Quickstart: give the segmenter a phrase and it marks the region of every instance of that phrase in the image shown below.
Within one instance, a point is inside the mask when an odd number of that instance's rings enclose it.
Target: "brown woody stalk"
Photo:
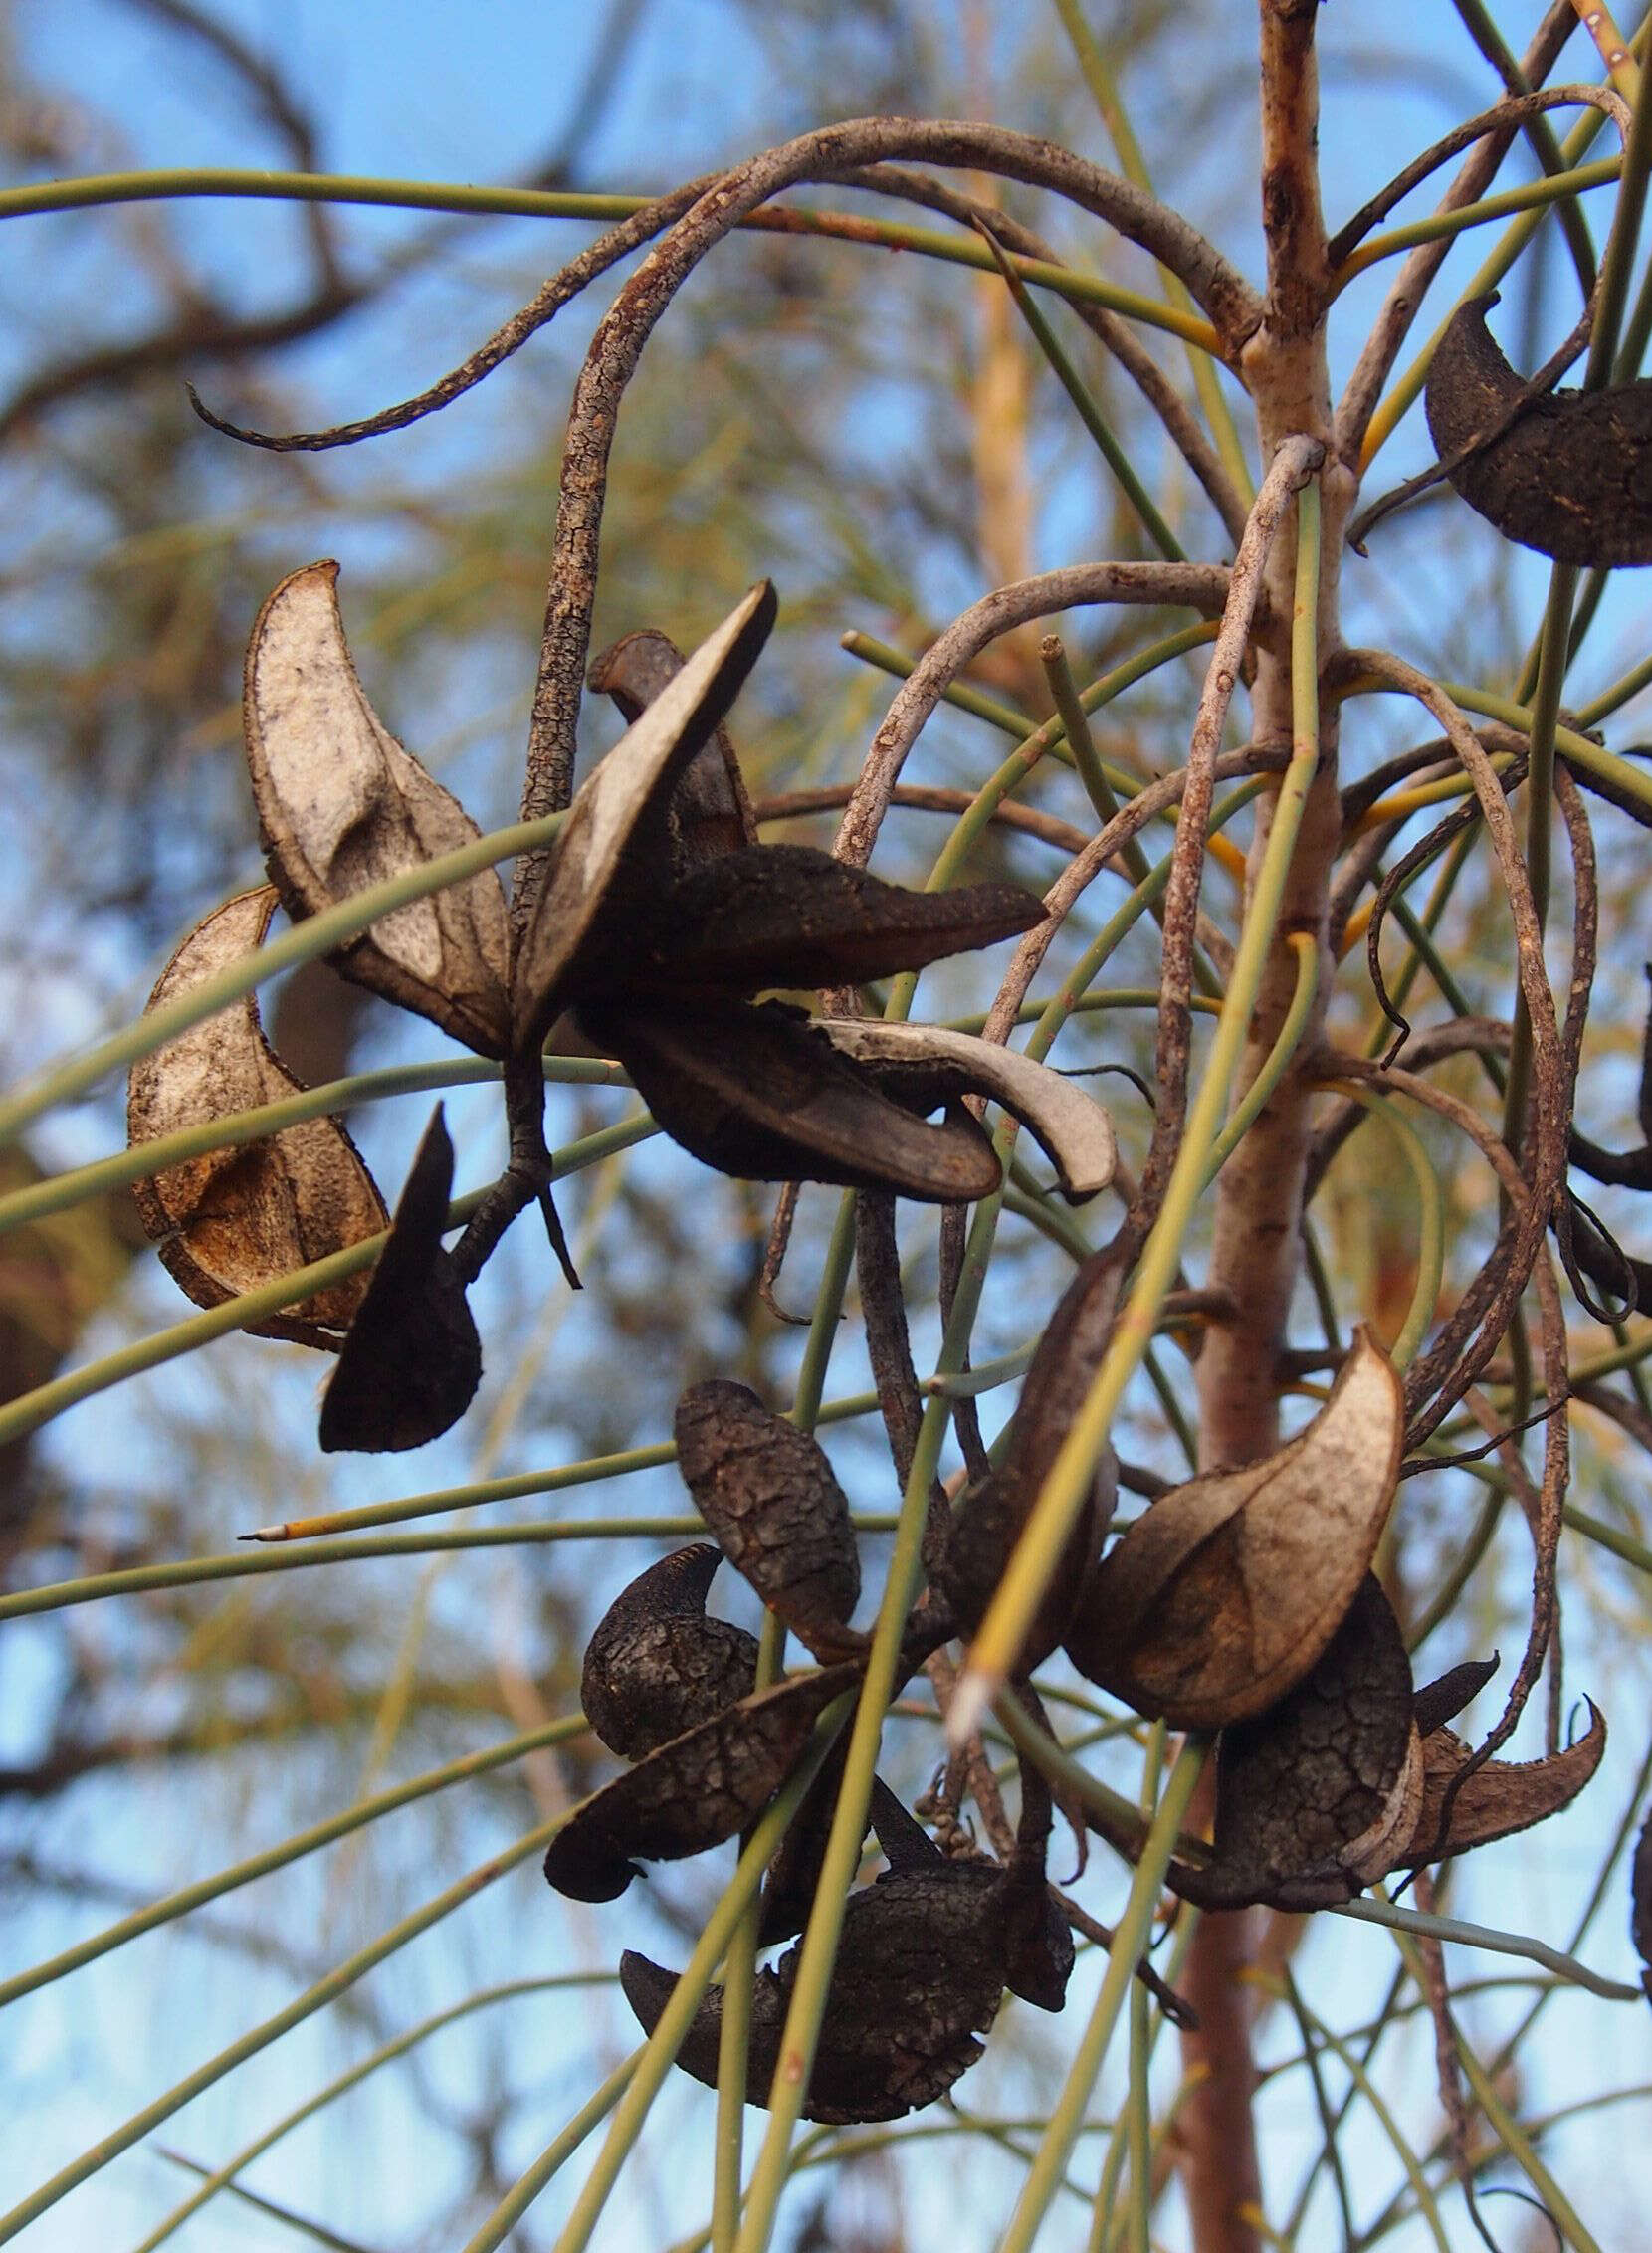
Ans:
[[[1298,1268],[1312,1088],[1307,1063],[1324,1017],[1322,1000],[1293,1066],[1218,1178],[1209,1282],[1233,1297],[1235,1319],[1208,1323],[1197,1368],[1200,1466],[1250,1462],[1278,1444],[1277,1368]],[[1318,110],[1314,0],[1261,0],[1263,186],[1268,282],[1264,318],[1243,349],[1240,365],[1254,401],[1264,461],[1291,437],[1334,441],[1324,330],[1330,276],[1315,157]],[[1197,2253],[1259,2253],[1260,2180],[1252,2103],[1256,2080],[1249,2009],[1241,1979],[1255,1942],[1245,1915],[1204,1916],[1189,1946],[1183,1983],[1200,2028],[1182,2037],[1184,2069],[1194,2082],[1178,2123],[1182,2175]],[[1289,932],[1312,931],[1323,949],[1318,994],[1329,991],[1328,899],[1342,825],[1337,779],[1335,712],[1322,718],[1321,763],[1310,790],[1235,1093],[1248,1086],[1278,1037],[1297,982]],[[1331,455],[1323,479],[1324,529],[1319,600],[1321,656],[1338,645],[1338,580],[1342,531],[1355,490],[1354,475]],[[1256,645],[1252,734],[1259,742],[1290,740],[1294,715],[1289,661],[1265,640]],[[1275,616],[1288,616],[1294,594],[1294,546],[1288,525],[1268,558],[1266,592]],[[1271,823],[1260,809],[1250,863],[1253,880]]]

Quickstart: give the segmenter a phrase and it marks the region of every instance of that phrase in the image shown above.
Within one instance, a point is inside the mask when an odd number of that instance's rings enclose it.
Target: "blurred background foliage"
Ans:
[[[233,420],[285,430],[370,412],[456,361],[587,235],[573,224],[178,200],[4,222],[0,361],[0,1082],[133,1014],[181,930],[259,867],[239,741],[240,669],[251,619],[280,575],[335,553],[351,642],[377,709],[488,827],[513,817],[550,543],[560,423],[604,285],[446,415],[363,449],[306,458],[243,451],[192,417],[184,377]],[[653,340],[625,408],[606,520],[597,642],[649,622],[691,645],[761,572],[780,585],[781,627],[735,717],[757,798],[850,780],[892,686],[837,646],[855,628],[912,652],[985,588],[1063,560],[1146,553],[1141,534],[997,284],[905,254],[747,234],[709,260]],[[333,16],[220,0],[12,0],[0,8],[0,158],[11,181],[187,161],[650,191],[828,118],[879,111],[988,116],[1110,158],[1054,11],[897,0],[607,0],[590,10],[360,9]],[[9,1625],[0,1641],[0,1878],[9,1971],[360,1796],[575,1708],[581,1629],[658,1544],[611,1539],[394,1559],[154,1594]],[[582,1739],[417,1804],[17,2005],[0,2057],[0,2131],[23,2185],[595,1777]],[[678,1390],[714,1369],[787,1398],[800,1345],[757,1289],[773,1199],[652,1145],[577,1177],[565,1207],[587,1289],[571,1304],[525,1229],[487,1273],[484,1397],[415,1474],[430,1489],[642,1447],[664,1435]],[[234,1337],[100,1398],[0,1456],[0,1587],[226,1549],[253,1527],[400,1492],[381,1466],[320,1461],[312,1440],[317,1363],[302,1349]],[[603,1988],[575,2014],[528,1998],[479,2012],[281,2147],[292,2205],[375,2247],[454,2246],[633,2038]],[[183,2116],[177,2146],[210,2164],[385,2036],[495,1980],[613,1967],[602,1917],[552,1902],[530,1865]],[[1249,9],[1111,0],[1094,11],[1160,192],[1256,271],[1253,25]],[[0,1239],[0,1384],[8,1398],[182,1312],[120,1194]],[[1540,614],[1531,564],[1436,499],[1385,533],[1381,566],[1351,566],[1348,638],[1382,638],[1447,679],[1510,675]],[[1451,23],[1412,53],[1327,11],[1327,107],[1365,125],[1327,148],[1334,223],[1413,147],[1498,89]],[[1413,1232],[1364,1136],[1340,1159],[1321,1217],[1344,1312],[1396,1328],[1412,1285]],[[441,1052],[432,1033],[317,970],[265,998],[275,1044],[309,1082]],[[877,2151],[847,2170],[830,2219],[799,2190],[788,2210],[794,2243],[843,2253],[939,2241],[923,2174]],[[1600,817],[1610,950],[1583,1085],[1620,1104],[1640,1020],[1634,832]],[[1058,307],[1060,331],[1192,554],[1225,556],[1224,532],[1116,370]],[[25,2239],[31,2247],[135,2240],[190,2186],[149,2150],[126,2156]],[[1023,1221],[1006,1220],[974,1358],[1023,1344],[1065,1281],[1066,1257]],[[1577,1562],[1632,1741],[1646,1710],[1646,1581],[1594,1549]],[[1202,669],[1197,653],[1151,676],[1098,730],[1118,764],[1178,764]],[[1459,1545],[1473,1488],[1434,1478],[1407,1487],[1391,1579],[1414,1618]],[[1507,1007],[1507,929],[1483,870],[1461,885],[1441,936],[1472,1007]],[[1036,2111],[1055,2084],[1061,2028],[1012,2019],[961,2104]],[[1499,1547],[1431,1659],[1518,1644],[1527,1560]],[[0,1185],[117,1146],[118,1099],[108,1091],[47,1122]],[[911,780],[973,788],[1009,741],[949,710],[927,731]],[[1602,1419],[1585,1442],[1590,1507],[1643,1536],[1638,1448]],[[1165,1394],[1135,1397],[1120,1451],[1173,1479],[1184,1461],[1163,1407],[1188,1390],[1175,1345],[1160,1344]],[[641,2162],[624,2228],[663,2248],[692,2226],[663,2142]],[[1150,1014],[1099,1014],[1062,1043],[1067,1065],[1148,1068]],[[358,1111],[350,1127],[392,1194],[425,1117],[416,1099]],[[1156,614],[1117,611],[1067,622],[1081,679],[1168,629]],[[1444,1150],[1458,1288],[1496,1229],[1483,1178]],[[1033,635],[998,644],[974,684],[1037,720],[1049,711]],[[776,1296],[806,1314],[837,1198],[808,1190]],[[695,1933],[718,1883],[698,1866],[661,1872],[630,1919]],[[933,1363],[934,1226],[908,1207],[902,1225],[921,1371]],[[449,1098],[464,1187],[503,1158],[496,1103],[481,1089]],[[1028,198],[1026,213],[1091,268],[1150,288],[1140,256]],[[1573,317],[1547,227],[1514,292],[1536,338]],[[880,1435],[865,1421],[827,1436],[862,1508],[896,1500]],[[570,1516],[686,1510],[669,1470],[569,1497]],[[931,814],[892,815],[879,868],[921,882],[945,832]],[[296,2241],[274,2218],[218,2204],[178,2240],[192,2248]],[[972,866],[1044,889],[1057,865],[1047,845],[996,828]],[[622,1116],[612,1090],[553,1090],[553,1144]],[[1347,728],[1350,773],[1410,740],[1394,711],[1365,706]],[[1318,2145],[1300,2079],[1274,2123],[1286,2181]],[[927,1013],[965,1013],[990,997],[975,964],[928,974]],[[1151,1119],[1137,1084],[1098,1081],[1138,1160]],[[1534,1855],[1579,1899],[1598,1859],[1545,1834]],[[1601,681],[1620,669],[1640,621],[1609,606],[1596,630]],[[921,1790],[935,1740],[897,1728],[891,1774]],[[1086,822],[1073,776],[1051,767],[1025,802]],[[1150,924],[1116,959],[1121,985],[1157,982]],[[849,1324],[828,1397],[867,1382]],[[1079,913],[1054,959],[1069,962],[1115,901]],[[1350,290],[1337,335],[1351,348],[1370,295]],[[1427,456],[1413,419],[1394,448],[1396,476]],[[827,843],[829,812],[774,832]],[[516,2241],[549,2243],[554,2195]],[[589,749],[619,729],[588,711]],[[1488,1921],[1520,1926],[1524,1892]]]

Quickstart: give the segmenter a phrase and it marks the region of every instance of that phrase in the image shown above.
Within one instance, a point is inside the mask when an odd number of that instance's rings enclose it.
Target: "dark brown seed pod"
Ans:
[[[1436,1728],[1423,1741],[1423,1796],[1419,1814],[1406,1843],[1393,1856],[1393,1867],[1413,1867],[1510,1836],[1563,1810],[1591,1779],[1605,1751],[1606,1729],[1603,1717],[1589,1701],[1589,1727],[1575,1742],[1543,1758],[1519,1764],[1490,1760],[1464,1776],[1472,1751],[1449,1728]]]
[[[966,1114],[930,1126],[880,1094],[870,1077],[839,1057],[802,1013],[779,1003],[682,1003],[668,1008],[640,1002],[583,1006],[576,1012],[581,1028],[599,1050],[619,1057],[664,1129],[695,1157],[734,1177],[767,1180],[805,1179],[850,1187],[889,1189],[921,1200],[965,1203],[992,1193],[1002,1177],[988,1137]]]
[[[481,1381],[481,1344],[453,1259],[443,1247],[452,1181],[453,1150],[439,1104],[422,1139],[364,1299],[345,1339],[320,1410],[319,1443],[323,1451],[400,1451],[423,1445],[449,1429],[469,1405]]]
[[[953,953],[1019,934],[1044,920],[1043,903],[1018,887],[993,883],[929,893],[897,887],[811,847],[778,844],[752,847],[708,861],[669,889],[633,940],[637,950],[624,972],[625,982],[741,996],[770,988],[806,988],[850,984],[921,966]]]
[[[995,1864],[934,1861],[925,1868],[893,1870],[849,1900],[802,2114],[811,2120],[835,2125],[895,2120],[942,2096],[984,2052],[975,2036],[990,2029],[1007,1979],[1010,1880]],[[793,1947],[774,1970],[756,1975],[748,2056],[748,2102],[765,2105],[801,1951]],[[707,1991],[676,2061],[695,2078],[715,2086],[723,1999],[721,1986]],[[621,1986],[643,2026],[652,2032],[677,1983],[673,1973],[629,1951],[621,1958]]]
[[[1415,1693],[1413,1717],[1421,1737],[1425,1738],[1455,1718],[1490,1681],[1498,1670],[1499,1658],[1496,1653],[1490,1660],[1463,1662]]]
[[[754,1637],[731,1623],[707,1617],[704,1603],[723,1556],[717,1548],[704,1542],[674,1552],[634,1579],[603,1615],[586,1647],[580,1693],[584,1714],[605,1746],[634,1761],[749,1695],[754,1682],[758,1646]]]
[[[1622,1151],[1609,1150],[1572,1128],[1568,1137],[1568,1161],[1598,1181],[1644,1190],[1652,1187],[1652,1011],[1648,1011],[1643,1030],[1641,1067],[1637,1101],[1637,1117],[1642,1136],[1642,1144]],[[1646,964],[1645,974],[1652,983],[1652,964]]]
[[[1426,389],[1428,426],[1451,483],[1460,495],[1504,535],[1563,563],[1601,567],[1652,564],[1652,380],[1589,393],[1566,391],[1525,399],[1525,386],[1490,335],[1485,314],[1497,301],[1495,292],[1461,306],[1433,354]]]
[[[211,1308],[386,1229],[390,1216],[350,1138],[337,1122],[324,1118],[301,1123],[251,1144],[209,1151],[132,1184],[140,1221],[169,1273],[196,1305]],[[264,1035],[255,994],[249,994],[134,1063],[128,1084],[127,1132],[133,1146],[294,1095],[302,1089]],[[149,997],[148,1008],[160,1007],[261,945],[278,900],[273,886],[234,897],[203,919],[181,941]],[[248,1326],[252,1331],[336,1351],[368,1292],[368,1278],[359,1274],[301,1304]]]
[[[860,1594],[860,1567],[848,1501],[815,1438],[768,1410],[747,1386],[715,1378],[689,1389],[678,1403],[675,1420],[679,1468],[720,1547],[770,1609],[806,1640],[845,1626]]]
[[[689,765],[672,792],[667,807],[668,849],[674,871],[680,875],[708,860],[757,842],[755,823],[734,748],[725,727],[720,725]],[[682,671],[685,659],[671,638],[650,628],[626,635],[593,658],[586,673],[589,687],[610,697],[629,725],[634,722]]]
[[[1264,1901],[1302,1909],[1349,1899],[1389,1864],[1383,1850],[1408,1805],[1413,1822],[1420,1792],[1420,1765],[1412,1717],[1411,1671],[1401,1631],[1380,1585],[1367,1574],[1344,1621],[1308,1677],[1264,1715],[1222,1731],[1218,1745],[1213,1865],[1196,1886],[1177,1884],[1190,1900],[1226,1908]]]
[[[660,1746],[580,1806],[552,1843],[543,1862],[547,1882],[568,1897],[596,1902],[619,1897],[646,1861],[686,1858],[722,1843],[749,1825],[790,1773],[821,1711],[858,1680],[859,1667],[846,1663],[756,1692]]]

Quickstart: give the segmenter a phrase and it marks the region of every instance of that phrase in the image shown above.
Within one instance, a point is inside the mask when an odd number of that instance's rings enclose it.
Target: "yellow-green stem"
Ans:
[[[1317,676],[1313,659],[1294,666],[1294,736],[1291,760],[1280,781],[1277,805],[1205,1069],[1191,1105],[1161,1208],[1094,1382],[1058,1454],[972,1646],[953,1706],[950,1727],[965,1737],[1015,1663],[1034,1613],[1086,1497],[1114,1415],[1156,1326],[1159,1307],[1174,1278],[1256,1000],[1307,796],[1319,758]],[[1320,511],[1318,485],[1311,482],[1298,495],[1298,593],[1292,640],[1300,642],[1317,621]]]
[[[1204,1739],[1188,1739],[1176,1759],[1134,1877],[1126,1907],[1118,1923],[1101,1989],[1057,2105],[1009,2224],[995,2253],[1029,2253],[1075,2143],[1122,2006],[1134,1980],[1136,1963],[1145,1950],[1158,1896],[1207,1748]]]
[[[848,1711],[848,1694],[826,1710],[800,1764],[748,1834],[732,1878],[720,1897],[689,1960],[637,2063],[601,2151],[555,2246],[555,2253],[582,2253],[623,2165],[641,2131],[703,1995],[748,1902],[754,1899],[766,1866],[777,1849],[796,1808],[830,1750]]]
[[[153,1009],[76,1058],[63,1061],[0,1105],[0,1148],[15,1140],[24,1127],[45,1111],[88,1091],[106,1075],[143,1057],[285,970],[327,953],[395,910],[451,886],[495,864],[551,843],[566,816],[556,812],[538,820],[508,826],[362,890],[297,924],[244,958]]]

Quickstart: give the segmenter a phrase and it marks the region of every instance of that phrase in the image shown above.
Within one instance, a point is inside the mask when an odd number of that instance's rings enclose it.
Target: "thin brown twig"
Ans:
[[[1437,682],[1386,651],[1345,652],[1345,662],[1357,672],[1370,673],[1421,702],[1446,732],[1471,781],[1498,864],[1515,930],[1519,984],[1532,1028],[1533,1084],[1527,1133],[1525,1186],[1529,1192],[1518,1212],[1507,1257],[1517,1296],[1531,1270],[1564,1179],[1574,1061],[1568,1070],[1544,957],[1543,937],[1527,870],[1501,783],[1471,725]],[[1444,1364],[1439,1344],[1412,1364],[1407,1380],[1408,1403],[1421,1401],[1427,1383],[1441,1387],[1412,1442],[1432,1430],[1483,1365],[1497,1338],[1484,1336],[1461,1363]]]
[[[1453,246],[1450,237],[1418,246],[1402,261],[1335,413],[1335,444],[1340,460],[1355,475],[1372,414],[1427,290]],[[1436,208],[1441,212],[1456,211],[1484,193],[1507,153],[1518,127],[1511,125],[1475,145]],[[1552,1],[1520,63],[1526,82],[1536,87],[1547,76],[1575,27],[1569,0]]]
[[[1007,798],[992,810],[989,821],[1025,834],[1070,855],[1084,850],[1093,834],[1037,808]],[[844,808],[856,785],[845,783],[775,794],[753,801],[753,815],[758,824],[805,817]],[[955,818],[974,805],[976,793],[943,787],[900,784],[892,791],[891,806],[941,814]]]
[[[1573,83],[1510,96],[1452,130],[1410,161],[1340,229],[1327,248],[1334,275],[1362,240],[1416,187],[1447,161],[1478,143],[1558,106],[1587,106],[1602,110],[1627,134],[1629,119],[1627,106],[1612,89],[1586,83]]]
[[[1471,2152],[1472,2121],[1462,2080],[1442,1943],[1436,1936],[1420,1935],[1415,1943],[1423,1968],[1423,1988],[1434,2032],[1437,2081],[1455,2169],[1477,2232],[1494,2253],[1499,2251],[1477,2209],[1474,2186],[1474,2164]],[[1437,1896],[1432,1873],[1424,1869],[1417,1874],[1415,1889],[1420,1910],[1429,1915],[1436,1913]]]
[[[1219,743],[1261,600],[1266,566],[1292,496],[1321,465],[1325,449],[1315,440],[1297,437],[1282,444],[1262,484],[1233,566],[1229,590],[1194,719],[1161,922],[1162,964],[1154,1074],[1156,1106],[1153,1136],[1141,1181],[1143,1214],[1150,1225],[1173,1165],[1184,1123],[1191,1042],[1191,994],[1197,907],[1204,862],[1206,833],[1217,772]]]
[[[1104,307],[1074,300],[1072,311],[1131,377],[1209,499],[1235,545],[1242,536],[1248,509],[1192,409],[1168,380],[1127,320]],[[1054,265],[1066,263],[1043,237],[1000,208],[980,206],[943,184],[894,166],[868,167],[856,185],[881,189],[887,181],[891,192],[971,226],[984,218],[1004,247],[1016,256]]]
[[[896,694],[868,751],[833,847],[834,856],[853,865],[866,866],[906,756],[950,684],[993,640],[1023,624],[1074,607],[1108,604],[1182,606],[1207,616],[1219,613],[1228,596],[1229,572],[1220,566],[1148,562],[1106,562],[1070,566],[996,589],[958,616],[931,644]]]

